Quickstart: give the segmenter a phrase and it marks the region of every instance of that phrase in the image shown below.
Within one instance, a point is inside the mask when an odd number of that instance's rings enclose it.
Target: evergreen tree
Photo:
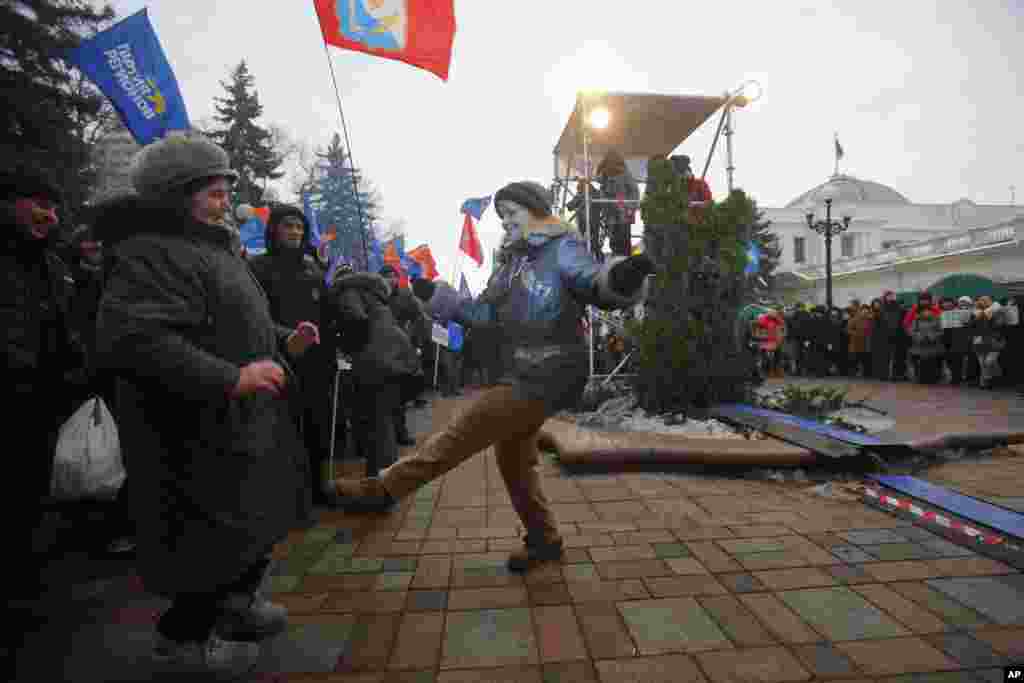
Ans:
[[[217,126],[210,134],[213,140],[223,147],[231,161],[231,167],[240,175],[235,187],[235,199],[237,203],[260,204],[264,188],[257,181],[277,180],[284,175],[280,169],[283,160],[281,155],[274,145],[272,133],[255,122],[264,113],[254,86],[254,80],[244,60],[231,71],[229,82],[221,82],[228,96],[215,99],[215,119]]]
[[[76,47],[82,39],[106,27],[115,15],[109,6],[99,10],[86,0],[18,0],[0,2],[0,97],[4,104],[0,117],[0,153],[7,167],[30,166],[49,174],[64,193],[62,224],[69,229],[89,194],[94,177],[90,154],[98,128],[113,112],[105,97],[80,74],[60,60],[64,51]]]
[[[317,211],[318,221],[323,234],[336,234],[330,245],[331,259],[339,255],[358,270],[367,268],[366,251],[371,249],[380,207],[379,199],[359,170],[352,167],[350,158],[341,141],[340,135],[336,133],[325,151],[317,153],[320,160],[303,190],[310,194],[311,203]]]
[[[647,252],[661,266],[647,303],[643,320],[630,326],[638,339],[639,371],[634,385],[643,408],[656,413],[679,412],[701,418],[714,403],[741,400],[751,367],[749,355],[741,349],[736,322],[743,297],[746,227],[755,225],[756,207],[742,191],[734,191],[724,202],[713,204],[697,213],[689,210],[685,181],[666,159],[653,159],[648,168],[650,180],[642,206]]]

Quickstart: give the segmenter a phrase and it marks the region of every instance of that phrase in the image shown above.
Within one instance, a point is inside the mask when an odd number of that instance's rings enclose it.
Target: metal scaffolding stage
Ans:
[[[640,205],[640,200],[596,199],[590,196],[595,169],[612,149],[623,157],[632,176],[641,186],[647,182],[647,162],[653,157],[666,158],[719,109],[722,113],[701,176],[705,176],[720,136],[726,135],[728,187],[731,193],[733,182],[731,114],[735,107],[744,106],[759,97],[759,87],[754,81],[747,81],[734,90],[721,96],[678,95],[614,92],[582,92],[577,94],[575,106],[554,149],[554,180],[552,194],[560,211],[564,211],[575,182],[583,181],[584,238],[589,246],[591,239],[591,207],[596,204]],[[596,375],[594,357],[594,309],[588,306],[590,365],[590,379],[615,376]],[[756,96],[747,92],[754,87],[758,89]]]

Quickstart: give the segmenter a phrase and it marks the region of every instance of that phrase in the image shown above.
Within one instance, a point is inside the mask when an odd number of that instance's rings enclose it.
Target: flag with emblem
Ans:
[[[94,36],[64,54],[64,60],[80,70],[108,97],[119,116],[136,141],[141,145],[149,144],[173,131],[187,131],[191,126],[177,81],[149,19],[147,9],[142,9]]]
[[[406,63],[433,73],[443,80],[448,79],[456,25],[453,0],[313,0],[325,43],[334,46]]]

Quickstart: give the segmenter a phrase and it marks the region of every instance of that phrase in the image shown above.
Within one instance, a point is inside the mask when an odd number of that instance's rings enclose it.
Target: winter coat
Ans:
[[[266,237],[267,252],[249,258],[249,265],[267,296],[272,318],[279,325],[294,330],[301,321],[314,322],[320,330],[321,343],[310,348],[294,365],[308,385],[315,379],[317,384],[331,380],[336,350],[336,327],[329,313],[324,269],[308,251],[309,225],[297,210],[294,215],[302,217],[305,231],[300,249],[281,248],[276,243],[268,225]]]
[[[883,302],[881,310],[878,315],[872,334],[872,343],[875,348],[884,346],[897,345],[906,345],[908,341],[908,334],[903,325],[903,320],[905,316],[905,310],[896,302]]]
[[[425,312],[422,304],[415,296],[411,290],[405,287],[398,287],[390,294],[389,303],[396,322],[399,326],[409,337],[414,346],[418,348],[426,346],[431,341],[431,322]]]
[[[3,340],[7,402],[6,416],[8,425],[25,432],[25,455],[51,459],[58,429],[88,394],[82,345],[71,324],[74,305],[74,284],[64,263],[48,245],[27,241],[20,237],[12,220],[0,220],[4,235],[0,244],[0,332]],[[15,465],[28,479],[15,482],[32,490],[32,495],[44,496],[48,487],[48,463],[29,463],[24,467]]]
[[[602,199],[636,201],[639,197],[639,187],[627,169],[624,173],[604,177],[600,178]],[[607,221],[614,224],[632,224],[635,220],[636,205],[626,204],[622,206],[602,204],[603,209],[606,213]]]
[[[534,228],[525,239],[507,248],[505,261],[492,275],[485,290],[476,300],[460,299],[452,286],[440,282],[427,305],[428,313],[444,321],[453,319],[470,327],[497,328],[504,382],[512,384],[521,398],[544,401],[553,412],[573,406],[581,396],[589,375],[588,349],[581,324],[588,303],[609,311],[640,303],[645,293],[643,286],[630,297],[612,291],[609,284],[609,271],[624,259],[616,257],[602,265],[597,263],[579,234],[569,224],[553,221]]]
[[[943,342],[943,333],[941,325],[941,318],[933,311],[930,316],[923,316],[915,311],[914,319],[911,325],[911,331],[912,345],[910,351],[911,355],[923,358],[932,358],[942,355],[945,351],[945,346]]]
[[[913,323],[917,318],[919,314],[920,308],[919,304],[915,304],[905,313],[903,320],[903,326],[908,335],[912,335],[912,327]],[[940,317],[942,312],[941,308],[937,305],[931,305],[929,308],[934,316]]]
[[[777,314],[763,314],[756,319],[756,324],[760,331],[759,345],[762,350],[769,351],[776,351],[782,343],[784,335],[784,322],[781,316]]]
[[[332,283],[329,296],[332,307],[346,331],[342,341],[342,348],[352,356],[354,377],[362,384],[381,384],[419,374],[421,370],[421,363],[408,335],[401,329],[395,319],[390,304],[390,287],[383,277],[370,273],[352,273],[338,278]]]
[[[849,353],[866,353],[870,351],[872,330],[874,322],[873,317],[870,313],[859,313],[850,319],[847,325],[847,329],[849,336],[849,342],[848,349]]]
[[[96,226],[97,235],[113,253],[111,271],[100,305],[97,328],[97,362],[120,377],[120,418],[130,427],[122,432],[122,447],[129,451],[134,510],[138,527],[138,570],[149,590],[167,596],[214,590],[238,577],[267,554],[311,510],[307,456],[299,439],[293,406],[295,377],[282,353],[288,330],[273,323],[267,298],[244,260],[232,249],[230,232],[198,223],[184,214],[131,198],[113,208]],[[285,367],[289,386],[281,398],[262,393],[232,399],[242,365],[272,359]]]
[[[971,343],[971,350],[976,353],[985,353],[1001,351],[1006,345],[1005,332],[1003,328],[1005,321],[1005,313],[998,304],[994,304],[984,312],[990,315],[979,315],[977,310],[966,328],[969,332]]]

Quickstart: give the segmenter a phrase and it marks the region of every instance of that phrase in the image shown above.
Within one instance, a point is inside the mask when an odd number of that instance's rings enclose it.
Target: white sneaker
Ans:
[[[259,660],[260,650],[258,644],[223,640],[214,634],[206,642],[181,642],[168,639],[158,633],[154,649],[154,661],[161,674],[205,675],[214,677],[218,680],[234,680],[242,677],[251,672]]]

